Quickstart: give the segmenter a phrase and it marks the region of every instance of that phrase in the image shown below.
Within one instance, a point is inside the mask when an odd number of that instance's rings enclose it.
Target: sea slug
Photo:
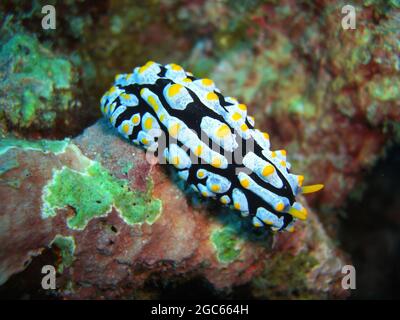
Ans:
[[[320,190],[324,185],[302,186],[304,177],[290,173],[290,163],[286,160],[286,150],[270,150],[269,135],[254,128],[254,119],[248,115],[246,105],[238,102],[235,98],[223,96],[212,80],[196,78],[177,64],[161,65],[150,60],[145,65],[135,68],[132,73],[116,75],[114,84],[101,100],[101,111],[121,135],[148,150],[157,154],[159,158],[176,167],[179,177],[186,181],[188,185],[205,197],[211,197],[217,199],[224,205],[230,206],[240,211],[242,216],[251,218],[255,227],[268,226],[272,231],[293,230],[293,224],[297,219],[306,220],[307,210],[294,198],[300,193],[310,193]]]

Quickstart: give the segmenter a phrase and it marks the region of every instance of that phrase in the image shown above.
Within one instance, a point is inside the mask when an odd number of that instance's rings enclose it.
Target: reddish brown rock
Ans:
[[[58,268],[59,273],[57,294],[64,298],[138,298],[158,296],[161,292],[157,287],[149,289],[149,282],[155,281],[166,284],[179,284],[199,277],[208,281],[219,294],[230,292],[237,286],[245,284],[250,287],[255,297],[267,298],[284,297],[290,298],[315,297],[344,297],[348,294],[336,286],[341,277],[340,271],[345,260],[326,234],[312,210],[308,222],[298,224],[294,233],[279,234],[275,236],[255,235],[246,225],[244,220],[214,204],[206,205],[190,195],[185,195],[162,165],[149,165],[145,158],[144,152],[118,137],[100,121],[68,144],[65,148],[56,152],[39,150],[31,150],[25,147],[12,148],[0,155],[2,163],[15,162],[1,176],[0,197],[7,200],[0,214],[0,266],[2,283],[6,282],[9,277],[25,269],[32,258],[51,246],[53,240],[52,250],[59,255]],[[114,205],[111,211],[89,219],[86,224],[73,224],[71,218],[81,215],[88,200],[95,202],[96,190],[118,189],[117,183],[123,184],[125,180],[132,192],[136,192],[134,201],[146,200],[142,206],[147,210],[155,210],[151,206],[154,201],[160,201],[162,210],[154,216],[147,215],[138,223],[125,222],[121,210]],[[59,190],[58,199],[63,199],[62,189],[51,189],[58,172],[68,172],[75,175],[67,201],[56,210],[54,216],[45,216],[43,209],[47,199],[43,189],[47,184],[47,190]],[[97,175],[88,169],[94,163],[101,163],[101,174],[112,173],[113,177],[89,180],[95,184],[92,198],[85,199],[85,190],[81,189],[84,177]],[[83,198],[76,201],[71,195],[77,190]],[[120,194],[113,190],[114,202],[118,204]],[[287,268],[280,270],[284,256]],[[74,245],[72,251],[69,239],[73,236]],[[63,241],[55,239],[56,235],[62,236]],[[289,293],[297,289],[298,296]],[[96,201],[104,201],[108,194],[103,192],[104,199]],[[62,183],[68,183],[66,174]],[[9,182],[19,180],[18,185]],[[302,263],[297,261],[300,255]]]

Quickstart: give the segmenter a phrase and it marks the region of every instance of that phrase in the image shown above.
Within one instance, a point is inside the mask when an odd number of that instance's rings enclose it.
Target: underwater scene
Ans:
[[[0,300],[169,300],[174,299],[249,300],[375,300],[400,298],[400,0],[308,0],[271,0],[1,0],[0,11]]]

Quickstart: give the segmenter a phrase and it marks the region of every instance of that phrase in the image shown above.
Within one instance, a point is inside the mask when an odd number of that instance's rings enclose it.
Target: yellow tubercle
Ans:
[[[173,84],[173,86],[172,84],[168,90],[168,94],[171,98],[172,97],[179,93],[179,92],[183,86],[179,84]]]
[[[218,100],[218,96],[213,92],[209,92],[206,97],[208,101],[209,100]]]
[[[156,112],[158,111],[159,107],[154,97],[153,96],[149,96],[148,99],[148,101],[149,103]]]
[[[132,119],[132,123],[136,125],[137,124],[139,123],[139,116],[135,115]]]
[[[301,210],[296,209],[293,207],[291,207],[288,212],[290,214],[294,217],[299,219],[302,220],[306,220],[308,214],[306,209],[304,208]]]
[[[124,94],[121,94],[121,97],[126,100],[130,99],[130,95],[126,93],[122,93]]]
[[[169,129],[169,133],[172,137],[176,138],[178,135],[180,128],[180,124],[178,123],[176,123],[172,125]]]
[[[146,71],[149,67],[155,63],[154,61],[148,61],[144,66],[140,67],[138,72],[140,73],[138,74],[141,74]]]
[[[218,157],[214,157],[211,162],[211,165],[214,167],[219,168],[222,164],[222,160]]]
[[[201,155],[203,150],[203,147],[200,145],[198,145],[194,151],[194,153],[197,157]]]
[[[279,203],[275,206],[276,211],[277,210],[278,211],[282,211],[284,208],[284,204],[285,203],[281,202]]]
[[[262,226],[262,224],[261,223],[257,221],[257,222],[253,224],[254,226],[254,227],[258,228]]]
[[[236,112],[232,115],[232,119],[235,121],[237,121],[241,119],[242,117],[242,115],[240,113]]]
[[[267,219],[264,219],[263,222],[268,225],[273,225],[273,222]]]
[[[246,111],[247,110],[247,106],[244,104],[238,104],[238,108],[243,111]]]
[[[225,124],[223,124],[217,129],[216,134],[219,138],[224,138],[228,136],[231,132],[229,127]]]
[[[114,93],[116,90],[116,88],[117,87],[113,86],[109,89],[109,93]]]
[[[176,156],[171,159],[171,164],[175,165],[179,165],[180,161],[178,156]]]
[[[184,69],[180,66],[180,65],[172,63],[173,64],[170,64],[172,70],[176,71],[180,71]]]
[[[147,118],[144,123],[144,127],[146,130],[150,130],[152,127],[153,122],[152,118]]]
[[[242,179],[240,182],[243,187],[247,189],[249,187],[250,183],[251,182],[247,179]]]
[[[244,123],[240,126],[240,127],[243,132],[244,130],[244,132],[248,130],[249,129],[247,125]]]
[[[129,125],[128,124],[124,124],[122,128],[122,130],[126,135],[129,131]]]
[[[265,177],[269,176],[271,174],[275,171],[274,167],[271,165],[267,165],[263,168],[262,173],[262,175]]]
[[[213,81],[210,79],[204,78],[206,79],[202,79],[202,84],[206,86],[210,86],[213,85]]]

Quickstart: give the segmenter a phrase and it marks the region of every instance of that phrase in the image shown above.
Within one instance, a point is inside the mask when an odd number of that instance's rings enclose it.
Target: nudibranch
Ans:
[[[271,151],[269,135],[254,128],[254,118],[247,114],[247,107],[232,97],[224,97],[211,79],[197,79],[177,64],[161,65],[150,60],[144,66],[134,68],[133,73],[117,75],[113,86],[104,95],[101,100],[101,112],[122,136],[147,150],[155,151],[165,162],[175,167],[180,178],[186,181],[187,185],[205,197],[215,198],[223,204],[239,211],[243,217],[249,217],[255,227],[267,227],[274,231],[292,231],[294,222],[298,219],[303,220],[307,219],[307,212],[304,206],[295,200],[296,195],[314,192],[323,188],[321,184],[302,186],[304,177],[290,173],[290,164],[287,160],[285,150]],[[161,137],[167,140],[161,145]]]

